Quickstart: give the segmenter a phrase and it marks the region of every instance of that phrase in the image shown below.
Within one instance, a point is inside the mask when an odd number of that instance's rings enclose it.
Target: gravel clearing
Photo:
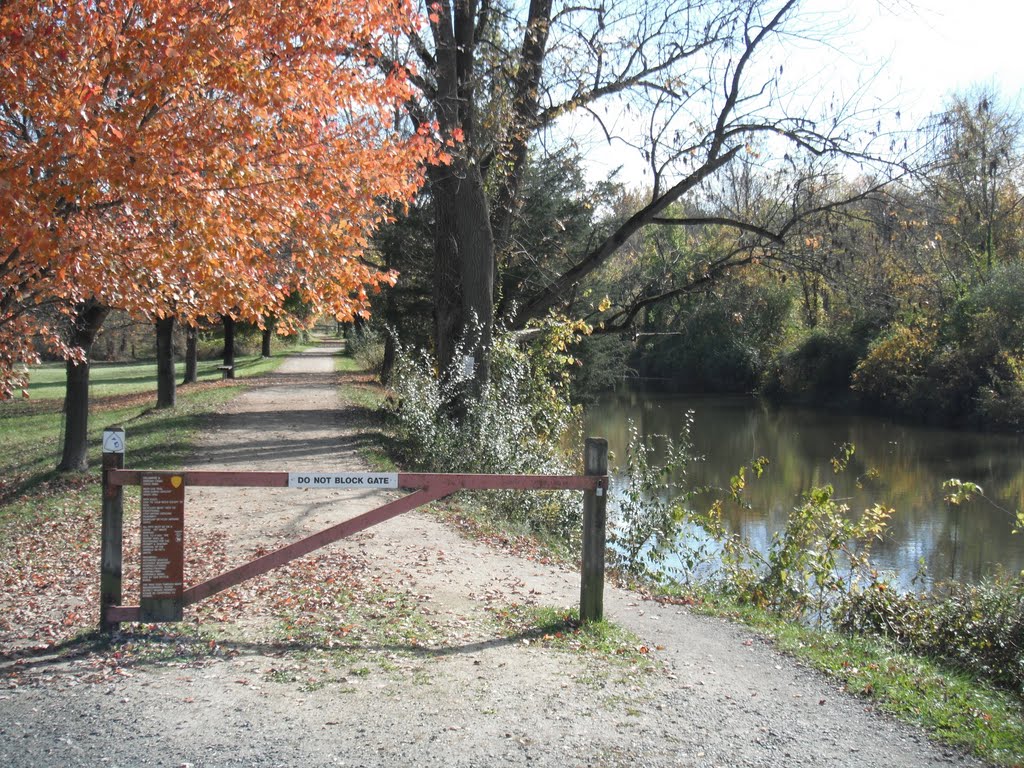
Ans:
[[[288,648],[266,638],[280,618],[264,607],[225,627],[231,652],[198,661],[173,657],[138,665],[102,684],[85,684],[75,672],[84,659],[54,661],[29,683],[0,691],[0,766],[805,766],[976,766],[984,763],[929,741],[926,734],[876,712],[867,700],[848,695],[741,627],[610,587],[606,592],[606,616],[632,631],[651,650],[644,670],[601,656],[559,650],[500,630],[494,613],[513,603],[571,607],[579,600],[579,575],[535,560],[523,559],[466,538],[428,514],[414,511],[328,548],[364,568],[362,579],[388,592],[408,595],[434,628],[419,645],[384,638],[348,647],[342,656],[327,647]],[[367,469],[356,451],[371,438],[357,410],[340,402],[331,346],[290,358],[278,372],[225,407],[203,439],[191,467],[322,471]],[[228,560],[241,561],[257,547],[273,548],[382,503],[379,493],[244,489],[190,489],[186,505],[188,536],[223,534]]]

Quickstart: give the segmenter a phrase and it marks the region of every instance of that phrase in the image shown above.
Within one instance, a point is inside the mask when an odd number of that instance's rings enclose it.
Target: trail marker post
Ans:
[[[107,606],[120,606],[122,599],[122,559],[123,507],[123,485],[110,483],[110,471],[124,469],[125,443],[125,433],[123,427],[113,426],[104,430],[102,448],[102,509],[101,532],[100,613],[100,630],[106,634],[119,630],[120,622],[107,620]]]

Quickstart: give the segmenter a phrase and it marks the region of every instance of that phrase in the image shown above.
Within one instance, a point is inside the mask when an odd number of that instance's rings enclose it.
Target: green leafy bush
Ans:
[[[919,414],[925,401],[930,397],[931,382],[928,373],[929,365],[936,350],[937,336],[935,327],[929,323],[910,325],[897,324],[889,328],[886,334],[874,341],[854,372],[853,387],[865,400],[882,409],[900,411],[911,414]]]
[[[1018,429],[1024,426],[1024,381],[1018,352],[1024,343],[1024,264],[997,265],[945,314],[892,326],[875,340],[858,365],[853,378],[853,388],[863,401],[881,410],[930,422]]]
[[[205,337],[205,335],[201,335],[197,342],[197,356],[199,360],[211,360],[220,359],[223,354],[223,348],[224,346],[223,339]]]
[[[974,585],[955,583],[946,584],[927,594],[899,594],[880,582],[850,593],[835,611],[834,620],[840,629],[887,638],[914,652],[942,659],[981,677],[987,678],[1024,696],[1024,577],[993,579]]]
[[[1024,356],[1001,351],[989,370],[989,383],[979,389],[976,406],[979,417],[983,423],[1002,429],[1024,430]]]
[[[982,323],[989,327],[986,332],[1001,349],[1018,349],[1024,346],[1024,262],[1007,262],[992,269],[981,282],[974,286],[964,302],[964,309],[975,332]]]
[[[837,602],[858,585],[874,579],[870,556],[872,546],[883,534],[893,510],[878,504],[866,510],[858,517],[852,515],[848,506],[835,500],[833,487],[829,485],[813,488],[805,494],[803,504],[790,512],[785,527],[774,534],[766,552],[762,552],[725,526],[724,514],[727,503],[745,505],[744,496],[747,480],[745,467],[732,480],[727,498],[716,501],[707,512],[694,518],[721,546],[722,586],[741,600],[778,614],[798,619],[823,621]],[[842,454],[831,461],[836,472],[844,471],[855,450],[852,445],[844,445]],[[751,463],[752,474],[759,477],[768,461],[762,458]]]
[[[633,364],[641,376],[669,380],[672,388],[683,391],[750,392],[755,388],[761,370],[785,333],[787,319],[790,314],[793,297],[789,289],[770,284],[760,284],[749,280],[723,286],[721,291],[685,297],[673,305],[671,315],[666,315],[667,307],[654,311],[648,319],[652,329],[662,333],[643,338],[634,355]]]
[[[834,606],[843,600],[849,591],[875,579],[870,558],[872,546],[883,534],[893,510],[877,504],[855,517],[846,505],[836,500],[830,484],[807,491],[803,503],[791,512],[783,529],[774,534],[766,552],[760,551],[729,525],[727,509],[730,505],[746,507],[745,494],[749,474],[756,479],[769,463],[763,457],[737,471],[723,497],[713,502],[707,511],[694,510],[694,500],[709,489],[693,487],[686,479],[688,466],[696,460],[685,437],[678,445],[663,437],[665,461],[660,465],[653,462],[654,445],[642,441],[634,428],[626,458],[627,486],[612,497],[616,517],[610,538],[617,567],[633,577],[711,582],[737,599],[781,615],[802,620],[825,620]],[[853,446],[847,444],[832,464],[837,472],[843,471],[853,455]]]
[[[573,352],[580,364],[572,367],[571,391],[574,402],[592,402],[601,395],[613,391],[620,385],[631,370],[627,364],[633,343],[621,334],[596,334],[581,337],[573,347]]]
[[[737,320],[740,315],[723,302],[709,300],[690,308],[684,322],[677,333],[650,337],[641,345],[635,364],[642,377],[671,380],[672,388],[684,391],[748,392],[754,388],[760,363],[760,351],[745,333],[742,323]]]

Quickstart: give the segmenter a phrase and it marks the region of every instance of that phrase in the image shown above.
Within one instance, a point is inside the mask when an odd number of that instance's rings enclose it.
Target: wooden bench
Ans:
[[[221,365],[217,366],[217,370],[221,372],[222,379],[234,379],[234,365]]]

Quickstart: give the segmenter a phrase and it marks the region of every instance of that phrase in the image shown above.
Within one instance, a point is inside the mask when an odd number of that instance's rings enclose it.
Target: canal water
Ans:
[[[1024,437],[916,427],[845,411],[771,406],[753,397],[687,396],[626,392],[607,396],[586,410],[586,434],[608,437],[613,467],[624,460],[631,421],[642,435],[667,434],[677,440],[690,410],[694,416],[690,433],[693,454],[703,457],[689,468],[689,483],[726,489],[739,467],[761,456],[770,460],[762,477],[747,484],[748,510],[735,510],[729,518],[730,527],[763,551],[808,489],[831,483],[836,497],[857,513],[877,502],[896,509],[884,540],[875,545],[873,562],[904,588],[923,588],[950,579],[974,582],[1003,570],[1014,574],[1024,569],[1024,533],[1012,535],[1014,511],[1024,506]],[[979,484],[991,501],[976,499],[956,507],[945,502],[942,483],[950,477]],[[830,460],[845,442],[855,445],[854,457],[845,473],[834,474]]]

